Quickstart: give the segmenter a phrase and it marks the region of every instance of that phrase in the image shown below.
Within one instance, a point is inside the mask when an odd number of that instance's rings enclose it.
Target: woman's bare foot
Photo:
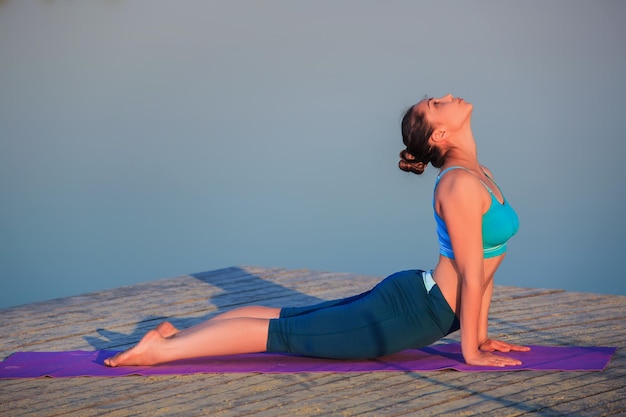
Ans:
[[[153,365],[164,362],[159,353],[164,349],[164,345],[168,341],[156,330],[150,330],[141,340],[137,345],[123,352],[121,352],[110,358],[105,359],[104,364],[111,367],[124,366],[128,366]]]
[[[164,338],[168,338],[174,336],[179,330],[169,322],[165,321],[163,322],[162,322],[156,327],[156,331],[160,333]]]

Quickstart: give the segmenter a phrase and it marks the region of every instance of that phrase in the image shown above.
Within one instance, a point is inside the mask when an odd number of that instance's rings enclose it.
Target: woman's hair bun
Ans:
[[[415,157],[405,149],[400,152],[399,157],[400,157],[399,166],[400,169],[406,172],[411,172],[419,175],[423,173],[426,167],[427,163],[421,161],[417,161]]]

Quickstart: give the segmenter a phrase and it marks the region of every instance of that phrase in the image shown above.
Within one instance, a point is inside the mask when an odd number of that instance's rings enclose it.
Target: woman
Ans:
[[[428,163],[442,170],[436,182],[433,202],[440,246],[440,257],[434,271],[404,271],[389,276],[370,291],[351,297],[298,308],[243,307],[217,316],[191,328],[179,331],[167,321],[148,332],[136,346],[105,361],[108,366],[149,365],[187,358],[260,352],[285,352],[311,356],[334,358],[369,358],[393,353],[404,349],[424,347],[461,328],[462,354],[467,364],[490,366],[521,365],[520,361],[491,353],[495,351],[526,351],[530,348],[491,339],[487,335],[488,312],[492,295],[494,274],[505,255],[507,241],[518,229],[518,218],[494,181],[490,172],[478,163],[476,147],[470,124],[473,105],[461,99],[448,95],[441,98],[426,98],[410,108],[402,119],[402,134],[406,149],[401,152],[399,167],[405,171],[421,174]]]

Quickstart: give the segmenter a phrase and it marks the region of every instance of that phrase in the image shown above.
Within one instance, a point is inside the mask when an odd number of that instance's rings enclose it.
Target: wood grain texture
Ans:
[[[83,415],[127,416],[133,415],[176,416],[302,416],[325,415],[341,416],[472,415],[514,416],[529,415],[552,416],[605,416],[626,414],[626,356],[623,348],[626,337],[626,297],[541,289],[496,286],[490,316],[490,335],[516,343],[555,345],[599,345],[620,347],[604,372],[530,372],[462,373],[454,371],[389,373],[206,374],[153,377],[92,378],[0,380],[0,414],[9,416],[38,415],[52,416]],[[2,333],[0,340],[0,357],[4,358],[15,351],[36,351],[122,349],[135,344],[146,331],[166,318],[179,327],[187,327],[234,307],[259,304],[272,306],[303,305],[366,291],[382,278],[353,274],[255,267],[233,267],[0,310]],[[459,340],[455,333],[447,341]]]

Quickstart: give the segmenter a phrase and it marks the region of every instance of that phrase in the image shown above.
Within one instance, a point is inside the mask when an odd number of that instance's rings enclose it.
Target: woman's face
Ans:
[[[429,123],[436,129],[442,127],[449,129],[455,130],[460,128],[469,121],[473,107],[471,103],[467,102],[460,98],[456,98],[449,94],[439,98],[426,98],[417,104],[416,110],[423,112]]]

